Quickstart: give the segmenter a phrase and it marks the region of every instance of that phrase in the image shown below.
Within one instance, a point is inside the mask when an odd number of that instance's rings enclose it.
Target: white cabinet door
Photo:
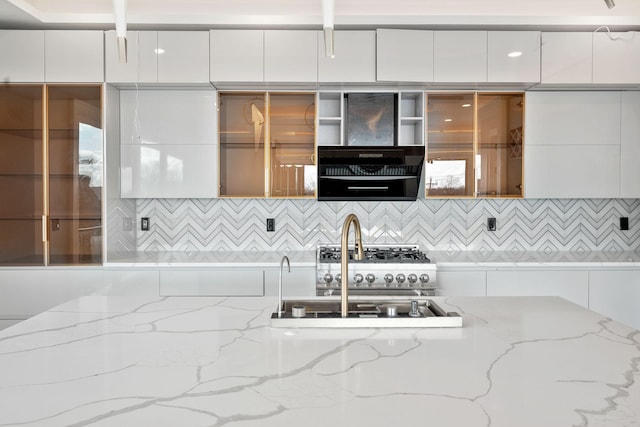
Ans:
[[[75,267],[66,269],[60,268],[37,268],[4,270],[0,272],[0,318],[15,317],[29,317],[75,298],[96,293],[100,293],[103,287],[103,271],[102,267],[86,268],[79,268]]]
[[[437,296],[486,296],[486,271],[438,271],[437,292]]]
[[[583,84],[592,82],[592,33],[572,32],[543,32],[542,37],[541,83],[546,84]]]
[[[157,31],[131,31],[127,32],[127,63],[120,63],[115,31],[107,31],[105,34],[105,81],[111,83],[156,83],[158,78],[157,71]]]
[[[217,196],[217,157],[218,149],[217,145],[121,145],[121,198],[213,198]]]
[[[585,271],[548,271],[521,270],[517,271],[487,271],[487,296],[559,296],[587,308],[589,300],[589,273]]]
[[[640,198],[640,91],[622,92],[621,148],[620,181],[622,198]]]
[[[316,267],[297,266],[293,262],[289,273],[285,265],[282,276],[282,293],[283,297],[312,297],[316,295]],[[279,283],[280,268],[269,268],[265,270],[265,295],[277,296]]]
[[[260,268],[227,269],[219,268],[213,268],[204,270],[183,269],[179,270],[160,270],[160,296],[264,296],[264,271]]]
[[[120,97],[121,159],[120,174],[121,198],[205,198],[218,197],[217,175],[218,153],[216,123],[216,92],[212,90],[121,90]]]
[[[620,92],[539,92],[527,92],[526,97],[525,120],[525,136],[527,146],[534,145],[555,145],[559,144],[592,145],[618,145],[620,141]]]
[[[433,31],[421,30],[377,29],[377,38],[376,73],[378,81],[425,82],[433,82]]]
[[[640,83],[640,32],[609,33],[603,32],[598,32],[593,34],[593,83],[630,84],[635,84]]]
[[[158,83],[209,83],[209,31],[158,31]]]
[[[434,36],[434,82],[487,82],[487,31],[435,31]]]
[[[620,177],[619,173],[620,159],[620,147],[605,145],[571,145],[536,145],[527,147],[525,153],[525,197],[530,198],[615,198],[620,196]]]
[[[215,82],[260,82],[264,80],[264,30],[210,30],[210,81]]]
[[[119,296],[159,296],[159,271],[156,269],[133,268],[131,269],[109,269],[104,271],[104,287],[99,293],[100,295]]]
[[[640,311],[637,306],[640,300],[640,271],[591,271],[589,274],[589,309],[597,312],[617,321],[624,323],[636,329],[640,329]]]
[[[44,31],[38,30],[0,30],[0,74],[0,81],[9,83],[24,82],[44,82],[45,78],[44,73]]]
[[[322,32],[318,32],[318,77],[320,82],[376,82],[376,31],[334,31],[334,46],[335,58],[325,56],[324,41],[324,36]]]
[[[264,37],[264,80],[268,82],[317,82],[318,38],[318,31],[288,30],[266,30]]]
[[[520,82],[535,83],[540,82],[540,32],[536,31],[488,31],[488,82]]]
[[[64,30],[46,30],[45,35],[45,81],[50,82],[104,82],[104,31]]]
[[[620,92],[529,92],[526,97],[525,124],[525,196],[529,198],[603,198],[620,197]]]

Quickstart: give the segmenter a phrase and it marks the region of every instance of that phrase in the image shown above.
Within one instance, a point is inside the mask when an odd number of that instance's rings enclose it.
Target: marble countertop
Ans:
[[[637,426],[640,419],[640,333],[557,297],[479,297],[433,298],[445,309],[461,312],[465,327],[452,329],[272,329],[268,322],[277,300],[269,298],[183,298],[84,297],[67,303],[0,332],[0,425],[59,426],[82,425],[154,426],[197,425],[224,426],[365,426],[410,425],[519,427],[534,426]]]
[[[570,252],[566,251],[545,253],[529,251],[517,252],[493,251],[489,252],[479,251],[427,251],[427,256],[440,267],[500,268],[505,267],[577,267],[581,268],[618,267],[640,267],[640,252],[625,251],[615,252]],[[247,252],[126,252],[116,254],[109,254],[106,267],[120,268],[151,267],[159,268],[168,267],[232,267],[242,265],[261,267],[278,267],[283,255],[287,255],[291,262],[299,266],[316,267],[316,250],[304,251],[283,251]]]
[[[240,265],[246,265],[260,267],[279,267],[282,258],[285,254],[291,262],[299,266],[315,266],[316,256],[314,251],[267,251],[261,252],[257,251],[211,252],[187,252],[170,251],[166,252],[125,252],[109,255],[106,267],[124,268],[129,267],[210,267],[214,265],[218,267],[232,267]]]

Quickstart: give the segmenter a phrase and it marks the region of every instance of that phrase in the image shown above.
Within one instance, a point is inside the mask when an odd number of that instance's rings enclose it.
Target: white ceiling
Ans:
[[[507,28],[524,27],[543,29],[591,30],[606,24],[613,30],[640,30],[640,0],[615,0],[617,6],[610,11],[602,0],[335,0],[335,28],[377,28],[386,27],[447,28]],[[127,19],[129,28],[178,28],[261,27],[322,28],[321,0],[127,0]],[[0,0],[0,28],[113,28],[113,0]]]

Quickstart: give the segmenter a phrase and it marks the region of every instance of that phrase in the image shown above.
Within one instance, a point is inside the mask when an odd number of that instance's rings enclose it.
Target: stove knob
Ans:
[[[370,273],[366,275],[365,280],[366,280],[368,284],[372,284],[375,281],[376,277],[372,274]]]
[[[400,274],[396,275],[396,278],[395,278],[399,285],[401,285],[405,282],[406,278],[404,274]]]
[[[420,282],[423,284],[425,284],[429,282],[430,278],[428,274],[424,273],[425,274],[420,275]]]
[[[341,273],[339,273],[335,275],[335,279],[338,283],[338,285],[341,285],[341,280],[342,278]]]
[[[329,274],[331,273],[326,273],[323,277],[323,279],[326,285],[329,286],[329,285],[333,280],[333,275]]]
[[[354,281],[356,284],[357,285],[363,282],[364,278],[362,274],[358,273],[357,272],[354,276]]]
[[[412,284],[416,283],[418,279],[417,275],[412,273],[408,275],[407,279],[410,284]]]
[[[392,283],[394,279],[394,276],[392,274],[388,273],[386,275],[385,273],[384,280],[387,285],[388,285]]]

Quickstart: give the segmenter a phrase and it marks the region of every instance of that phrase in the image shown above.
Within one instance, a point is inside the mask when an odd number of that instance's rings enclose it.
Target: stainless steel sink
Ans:
[[[398,299],[383,298],[379,299],[358,299],[352,298],[349,303],[349,313],[347,317],[341,317],[340,308],[340,300],[329,299],[287,300],[282,302],[280,317],[278,311],[274,312],[271,317],[271,326],[277,328],[388,328],[393,327],[402,328],[445,327],[462,327],[462,318],[457,312],[446,312],[432,300],[424,298]]]

